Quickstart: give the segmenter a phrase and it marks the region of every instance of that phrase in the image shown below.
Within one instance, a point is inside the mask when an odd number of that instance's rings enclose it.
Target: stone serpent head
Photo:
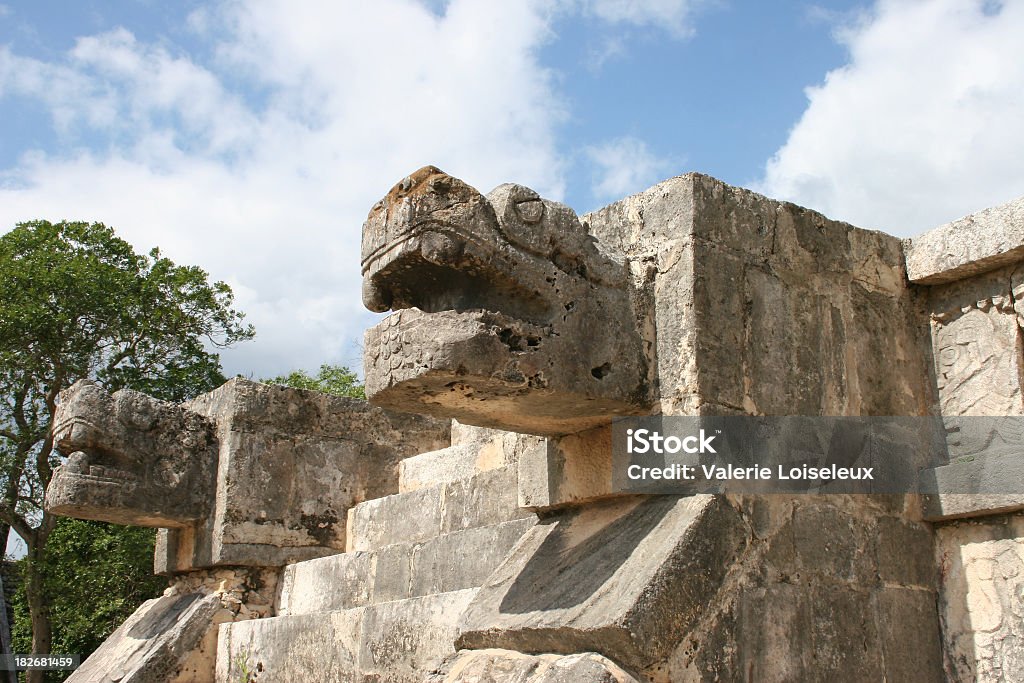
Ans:
[[[55,446],[68,460],[56,470],[47,489],[45,504],[47,509],[56,514],[139,526],[182,527],[204,517],[212,503],[216,460],[216,443],[212,424],[202,416],[178,406],[160,401],[135,391],[122,390],[111,395],[95,382],[83,380],[62,392],[53,427]]]
[[[396,311],[365,335],[366,392],[373,403],[388,408],[455,418],[468,423],[544,435],[572,433],[608,422],[613,415],[646,413],[651,402],[647,368],[630,296],[627,262],[603,251],[572,210],[520,185],[503,184],[485,196],[462,181],[428,165],[402,180],[372,209],[362,230],[363,303],[373,312]]]

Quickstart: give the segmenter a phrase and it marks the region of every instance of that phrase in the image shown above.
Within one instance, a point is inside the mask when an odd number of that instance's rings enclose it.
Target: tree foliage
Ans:
[[[52,646],[54,652],[86,655],[94,650],[145,600],[158,596],[166,586],[166,579],[152,574],[155,533],[154,529],[123,526],[93,521],[59,518],[48,540],[42,582],[54,627]],[[15,652],[30,652],[32,638],[27,600],[23,586],[14,597],[15,623],[11,633]],[[22,559],[19,564],[24,565],[28,560]]]
[[[322,364],[315,376],[303,370],[295,370],[288,374],[261,380],[265,383],[278,384],[294,388],[314,390],[334,395],[365,399],[364,387],[355,373],[347,367],[339,365]]]
[[[209,282],[207,274],[198,267],[177,266],[155,249],[142,256],[104,224],[77,222],[52,223],[41,220],[20,224],[0,238],[0,499],[0,543],[13,528],[28,546],[24,582],[32,624],[34,652],[50,652],[49,616],[43,572],[51,571],[45,549],[56,520],[41,508],[44,491],[60,458],[53,449],[51,426],[59,392],[81,378],[94,378],[111,390],[133,388],[166,400],[182,401],[223,382],[218,355],[206,349],[225,347],[253,336],[252,327],[242,324],[242,315],[232,308],[233,295],[226,283]]]

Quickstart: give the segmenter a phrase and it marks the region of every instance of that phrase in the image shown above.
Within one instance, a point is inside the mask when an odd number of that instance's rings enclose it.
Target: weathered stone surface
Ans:
[[[171,683],[195,683],[211,680],[215,667],[218,644],[218,629],[220,624],[231,622],[265,618],[274,614],[274,597],[278,587],[280,576],[279,570],[241,567],[190,572],[173,578],[171,586],[164,595],[176,595],[195,592],[216,597],[220,603],[220,607],[214,614],[201,641],[181,659],[175,675],[167,679]]]
[[[478,587],[505,558],[514,545],[536,521],[532,517],[454,532],[421,542],[398,543],[372,551],[350,552],[293,564],[285,568],[278,614],[283,616],[345,609],[388,601]]]
[[[76,683],[148,683],[173,680],[189,654],[199,646],[222,604],[217,596],[195,592],[162,597],[147,601],[106,640],[67,680]]]
[[[141,526],[182,527],[204,517],[212,507],[216,464],[216,449],[213,426],[210,421],[195,412],[126,389],[110,395],[94,382],[82,380],[61,393],[54,421],[54,438],[57,449],[69,459],[56,470],[47,491],[46,508],[55,514]]]
[[[1017,294],[1024,294],[1024,266],[1003,268],[969,279],[925,290],[926,305],[930,308],[931,349],[934,360],[935,380],[939,395],[939,407],[943,416],[987,416],[1024,415],[1021,386],[1022,360],[1019,350],[1020,322],[1024,317],[1024,305],[1016,301]]]
[[[397,312],[367,334],[367,382],[375,402],[538,435],[528,438],[464,425],[402,466],[392,451],[369,457],[345,435],[353,418],[332,403],[242,387],[231,400],[212,395],[188,408],[216,421],[221,460],[217,504],[202,522],[162,534],[164,566],[193,566],[200,557],[297,559],[303,552],[331,552],[342,539],[357,551],[288,568],[279,603],[286,616],[224,626],[218,650],[217,679],[227,683],[256,670],[259,680],[466,681],[941,680],[1019,680],[1023,667],[1019,578],[1024,574],[1021,515],[991,516],[1017,502],[975,497],[959,508],[944,494],[930,501],[895,495],[615,497],[606,422],[614,415],[945,415],[1024,415],[1021,360],[1024,283],[1018,202],[989,213],[988,224],[1005,221],[1004,236],[960,235],[948,226],[908,245],[696,174],[680,176],[582,218],[520,186],[504,185],[486,196],[431,167],[400,182],[370,213],[364,232],[364,300],[370,309]],[[977,433],[948,423],[953,464],[930,473],[954,487],[1008,483],[1020,451],[1004,426]],[[372,444],[400,442],[402,430],[382,430],[367,425]],[[294,488],[310,478],[326,489],[310,513],[308,491]],[[947,244],[966,238],[968,259],[946,258]],[[543,655],[488,651],[454,653],[460,647],[502,647]],[[985,514],[933,527],[919,520]],[[301,453],[313,465],[296,473],[290,459]],[[337,512],[347,509],[349,531],[339,535]],[[385,463],[379,476],[360,467]]]
[[[1024,414],[1021,380],[1024,365],[1019,351],[1023,310],[1017,302],[1018,294],[1024,293],[1024,266],[1008,266],[924,290],[922,295],[930,311],[931,348],[939,409],[947,424],[950,464],[921,474],[923,481],[938,493],[925,499],[924,515],[928,520],[940,520],[1001,513],[1024,507],[1024,467],[1019,454],[1023,439],[1020,416]],[[979,223],[970,228],[977,230],[984,224]]]
[[[751,536],[745,552],[733,562],[725,583],[701,608],[696,623],[667,660],[641,672],[654,682],[724,680],[792,681],[869,680],[910,681],[943,680],[937,616],[934,611],[936,570],[932,557],[932,535],[927,526],[905,520],[910,501],[895,497],[832,494],[816,496],[746,496],[736,500]]]
[[[275,566],[334,553],[345,547],[347,509],[361,501],[398,491],[398,466],[403,457],[446,445],[450,438],[450,425],[424,417],[386,412],[358,400],[234,379],[215,391],[189,402],[188,408],[215,420],[219,445],[216,502],[209,516],[194,530],[166,532],[158,548],[157,571],[170,572],[211,565]]]
[[[124,390],[110,396],[97,383],[81,381],[63,394],[55,425],[56,445],[69,459],[56,473],[47,493],[47,509],[58,514],[164,528],[159,533],[155,566],[158,573],[171,573],[218,565],[280,566],[288,562],[331,554],[345,547],[347,509],[360,501],[398,491],[398,466],[403,457],[449,444],[450,424],[421,416],[390,413],[357,400],[247,381],[236,377],[218,389],[179,407]]]
[[[399,492],[407,492],[441,483],[467,478],[477,473],[503,467],[514,467],[525,452],[543,446],[544,438],[509,432],[459,425],[459,443],[456,443],[455,428],[453,424],[453,445],[447,448],[429,452],[403,459],[400,464]],[[475,430],[472,436],[469,430]]]
[[[665,497],[624,499],[555,514],[542,520],[524,536],[511,555],[490,577],[462,619],[459,647],[476,649],[493,647],[532,652],[572,653],[596,650],[633,669],[641,669],[666,658],[681,637],[691,629],[703,606],[719,588],[726,571],[745,545],[745,533],[738,513],[721,499],[705,496],[685,498]]]
[[[1007,512],[1024,507],[1024,460],[1019,451],[999,454],[987,453],[974,454],[968,461],[951,463],[922,473],[922,483],[927,489],[938,492],[924,497],[923,513],[926,520],[933,521]]]
[[[453,446],[407,458],[400,463],[399,493],[404,493],[450,481],[454,479],[468,477],[477,472],[505,465],[500,450],[500,443],[496,449],[492,449],[494,457],[485,456],[478,464],[479,449],[472,446]]]
[[[1024,260],[1024,196],[1005,204],[980,211],[941,226],[905,242],[908,279],[916,283],[934,285],[965,279],[983,272]]]
[[[453,653],[457,619],[477,591],[471,589],[361,607],[343,611],[281,617],[229,624],[221,626],[217,665],[217,683],[233,683],[239,679],[242,662],[261,673],[259,678],[269,681],[366,682],[419,683]]]
[[[610,427],[599,427],[562,437],[546,439],[523,452],[518,469],[519,505],[528,509],[542,510],[577,504],[610,496],[617,495],[613,480]]]
[[[633,308],[623,314],[641,340],[652,386],[658,387],[663,414],[927,414],[933,393],[922,356],[923,336],[913,323],[917,304],[906,286],[900,240],[858,229],[789,204],[777,202],[694,173],[671,180],[584,217],[582,224],[593,237],[596,250],[627,269],[626,287]],[[440,298],[445,304],[429,315],[404,310],[374,330],[389,347],[378,356],[416,376],[438,356],[479,378],[464,399],[486,404],[503,427],[554,435],[580,431],[581,423],[550,424],[548,429],[525,428],[509,404],[502,371],[482,366],[497,358],[519,358],[479,331],[485,313],[458,310],[449,300],[473,296],[476,289],[462,280],[419,279],[415,296]],[[611,492],[610,459],[590,450],[584,457],[572,457],[580,449],[551,444],[543,458],[534,451],[521,465],[521,505],[544,508],[608,496]],[[403,191],[400,187],[372,212],[366,227],[368,241],[383,249],[382,234],[413,234],[394,217],[403,211],[422,217],[415,208],[389,213],[388,202],[400,201],[414,207],[422,194],[428,207],[449,206],[416,183],[431,184],[434,175],[412,176]],[[481,201],[467,201],[463,223],[490,225]],[[459,382],[450,377],[444,414],[459,415]],[[576,378],[585,378],[587,367],[571,354],[559,366],[574,366]],[[396,257],[394,262],[417,263],[424,259],[422,243],[415,252]],[[437,334],[437,320],[450,317],[455,334]],[[544,408],[563,415],[565,409],[545,396]],[[415,276],[421,266],[411,264],[396,281]],[[601,310],[602,330],[617,312]],[[508,299],[524,299],[523,292],[509,292]],[[369,357],[377,357],[374,343],[368,343]],[[450,211],[441,223],[454,221]]]
[[[952,680],[1009,681],[1024,677],[1024,648],[1021,630],[1021,580],[1024,570],[1024,528],[1019,514],[1003,517],[997,515],[1024,508],[1024,467],[1021,460],[1024,362],[1021,355],[1024,314],[1024,205],[1024,198],[951,223],[913,240],[908,246],[908,269],[912,280],[936,285],[922,289],[921,297],[930,313],[931,349],[939,412],[945,417],[949,455],[954,462],[924,474],[938,493],[924,499],[924,518],[935,521],[954,520],[952,524],[940,526],[936,534],[936,555],[941,575],[939,598],[947,678]]]
[[[457,418],[464,422],[543,435],[569,433],[607,421],[612,415],[646,413],[653,399],[625,263],[600,251],[573,211],[518,185],[501,185],[484,198],[477,190],[433,167],[424,167],[399,183],[372,209],[363,229],[364,303],[372,310],[397,312],[366,333],[366,389],[372,402],[383,407]],[[591,334],[595,324],[601,325],[601,335]]]
[[[516,432],[508,432],[504,430],[487,428],[461,423],[457,420],[452,420],[451,437],[451,446],[475,445],[479,446],[494,441],[497,437],[512,434]]]
[[[533,516],[532,512],[518,508],[517,481],[516,468],[511,466],[484,471],[468,478],[364,502],[349,511],[349,552],[372,550],[396,543],[423,541],[451,532]]]
[[[907,286],[900,240],[829,219],[813,211],[730,186],[701,174],[687,174],[667,181],[583,217],[600,246],[630,264],[632,298],[651,302],[649,318],[641,320],[644,340],[649,340],[661,414],[866,415],[927,415],[934,392],[929,383],[917,302]]]
[[[935,522],[974,517],[990,516],[1024,509],[1024,494],[948,493],[924,496],[923,516],[926,521]]]
[[[314,681],[326,683],[351,683],[361,680],[358,676],[358,642],[362,609],[292,617],[279,617],[237,624],[226,624],[220,628],[215,680],[219,683],[235,683],[249,678],[248,674],[256,674],[256,680],[281,681]]]
[[[481,683],[493,681],[503,683],[638,683],[636,679],[613,662],[597,653],[585,653],[570,655],[530,655],[508,650],[490,649],[461,651],[446,664],[441,671],[428,679],[428,683]]]
[[[950,680],[1006,682],[1020,680],[1024,667],[1024,602],[1020,599],[1024,591],[1024,515],[1015,514],[1007,516],[965,521],[939,527],[937,531],[936,560],[941,572],[943,589],[940,596],[947,673]]]
[[[66,680],[78,683],[111,683],[115,681],[130,681],[138,683],[196,683],[212,680],[215,663],[218,625],[227,622],[262,618],[271,615],[278,578],[277,571],[243,568],[193,573],[176,578],[161,598],[147,601]]]

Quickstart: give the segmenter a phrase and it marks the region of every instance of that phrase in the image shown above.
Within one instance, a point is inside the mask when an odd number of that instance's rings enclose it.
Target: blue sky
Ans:
[[[173,260],[199,266],[232,285],[258,339],[222,354],[226,372],[259,377],[336,361],[360,368],[362,331],[376,320],[359,302],[358,244],[361,224],[370,206],[404,175],[430,162],[485,191],[502,182],[519,181],[584,213],[678,173],[694,170],[823,211],[832,217],[906,237],[1024,192],[1024,0],[881,0],[858,2],[741,2],[737,0],[463,0],[291,3],[282,0],[49,2],[0,0],[0,231],[30,218],[102,220],[142,250],[158,244]]]

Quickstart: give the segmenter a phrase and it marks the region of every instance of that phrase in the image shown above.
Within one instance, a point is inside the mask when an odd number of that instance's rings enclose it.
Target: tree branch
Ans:
[[[29,548],[33,548],[35,543],[35,529],[32,528],[25,519],[9,510],[4,508],[0,508],[0,519],[19,535]]]

